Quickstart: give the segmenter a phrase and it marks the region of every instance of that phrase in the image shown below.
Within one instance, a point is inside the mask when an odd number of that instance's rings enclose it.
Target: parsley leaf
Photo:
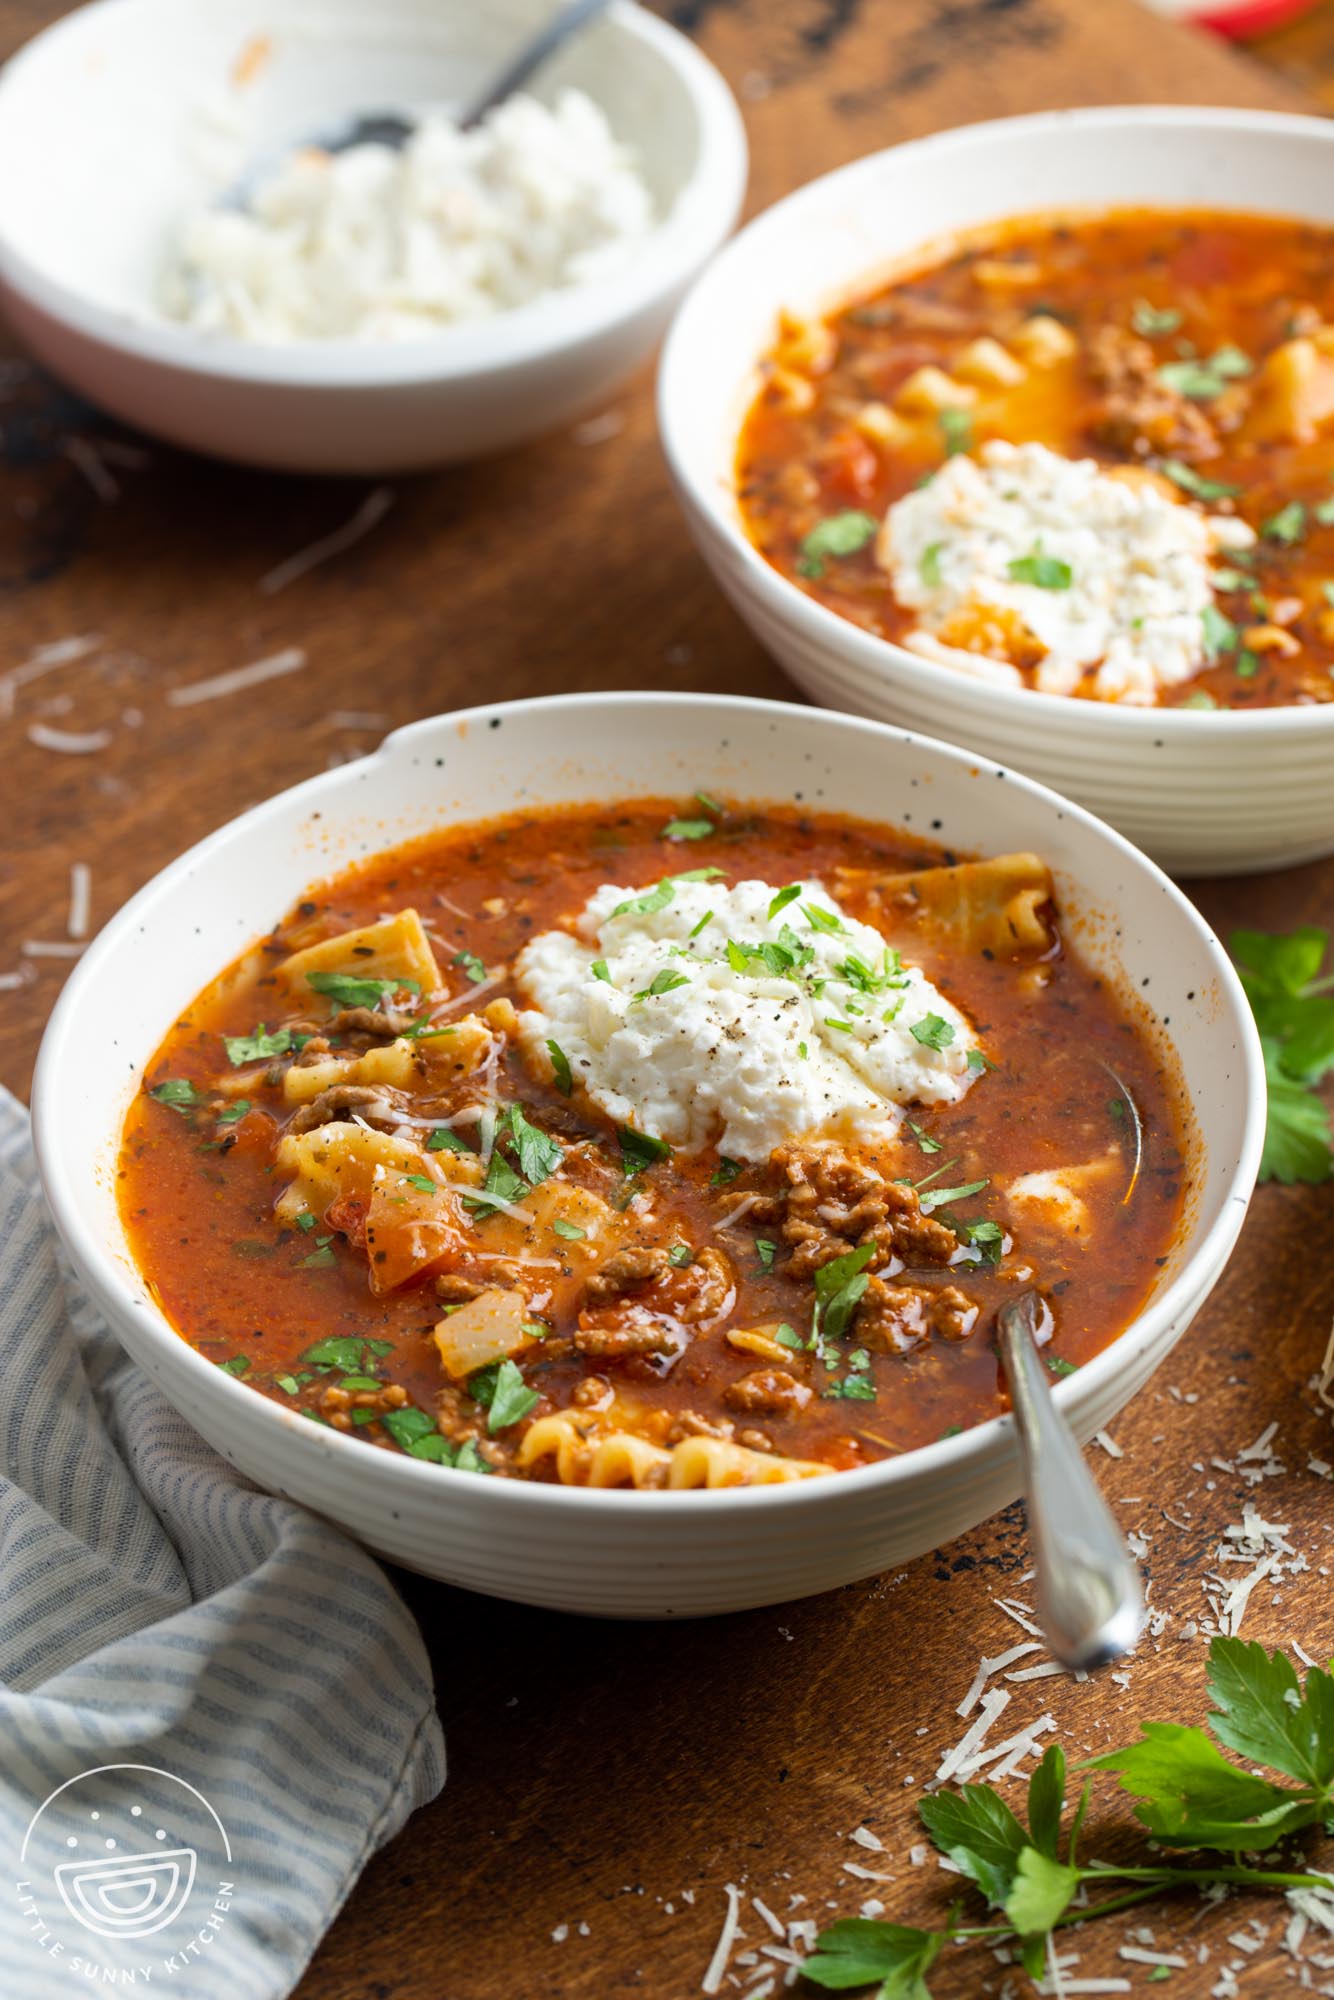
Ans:
[[[951,457],[971,450],[974,440],[973,422],[967,411],[948,406],[937,413],[937,423],[946,456]]]
[[[480,984],[487,978],[487,969],[483,960],[475,953],[465,950],[461,950],[453,956],[451,963],[463,969],[473,984]]]
[[[498,1364],[489,1405],[488,1432],[493,1435],[526,1417],[540,1400],[539,1394],[527,1387],[520,1369],[513,1360],[507,1359]]]
[[[781,911],[800,897],[802,890],[800,884],[790,884],[777,891],[769,904],[767,914],[768,919],[771,923]]]
[[[377,1007],[384,996],[399,991],[420,992],[420,982],[401,978],[397,979],[364,978],[338,972],[317,970],[306,975],[307,984],[315,991],[323,995],[340,1007]]]
[[[1231,651],[1237,646],[1239,634],[1236,625],[1221,612],[1215,604],[1211,603],[1206,606],[1201,614],[1205,655],[1208,660],[1213,661],[1223,652]]]
[[[1294,500],[1280,509],[1262,524],[1261,532],[1264,537],[1286,547],[1294,546],[1303,539],[1306,527],[1306,509],[1302,502]]]
[[[718,830],[712,820],[700,818],[676,818],[665,824],[659,837],[674,841],[697,841],[712,835]]]
[[[292,1045],[291,1029],[284,1027],[269,1034],[262,1022],[250,1035],[223,1038],[229,1062],[233,1067],[289,1052]]]
[[[940,540],[930,544],[923,550],[919,564],[920,575],[923,583],[929,588],[937,588],[942,581],[941,562],[941,552],[945,545]]]
[[[617,1137],[621,1148],[623,1173],[629,1178],[670,1157],[671,1149],[667,1142],[628,1126],[619,1126],[617,1130]]]
[[[858,553],[873,539],[880,526],[875,516],[860,510],[846,510],[821,520],[802,540],[797,568],[801,575],[812,579],[824,575],[825,558],[842,558]]]
[[[1003,1907],[1006,1919],[1022,1937],[1043,1937],[1064,1913],[1081,1881],[1080,1871],[1050,1858],[1031,1845],[1025,1845],[1018,1858],[1016,1879]]]
[[[716,867],[708,867],[663,878],[649,889],[620,903],[610,912],[613,919],[628,914],[653,914],[669,906],[674,898],[677,884],[718,879],[724,871]],[[604,962],[600,961],[592,967],[595,976],[608,977]]]
[[[470,1150],[458,1134],[449,1128],[439,1127],[432,1131],[426,1143],[426,1151],[433,1152],[445,1150],[458,1154],[467,1154]]]
[[[669,967],[658,971],[647,987],[641,989],[632,996],[632,1002],[642,1002],[652,997],[660,997],[690,983],[689,976],[683,972]]]
[[[218,1364],[222,1372],[237,1377],[246,1373],[250,1366],[250,1358],[243,1354],[238,1354]]]
[[[1008,574],[1011,580],[1049,590],[1067,590],[1073,584],[1073,571],[1070,565],[1062,559],[1046,555],[1038,542],[1031,554],[1013,559],[1008,563]]]
[[[1236,496],[1242,490],[1238,486],[1224,482],[1205,478],[1188,465],[1175,459],[1166,458],[1157,461],[1157,469],[1181,490],[1203,501],[1210,502]]]
[[[459,1198],[470,1211],[482,1216],[495,1212],[500,1205],[519,1202],[529,1191],[529,1183],[511,1168],[497,1149],[492,1151],[482,1189],[465,1192]]]
[[[319,1341],[306,1349],[299,1358],[302,1362],[318,1367],[332,1367],[344,1372],[356,1372],[361,1366],[368,1343],[364,1339],[350,1336],[334,1336]]]
[[[151,1089],[149,1094],[158,1101],[183,1113],[207,1101],[190,1079],[170,1078]]]
[[[817,1270],[814,1277],[815,1302],[813,1311],[812,1344],[818,1339],[837,1340],[848,1326],[869,1282],[865,1269],[875,1252],[874,1244],[866,1244],[834,1259]]]
[[[921,1045],[940,1051],[951,1045],[955,1039],[954,1026],[936,1013],[929,1013],[917,1021],[908,1024],[910,1035]]]
[[[1334,1678],[1319,1668],[1308,1669],[1303,1699],[1294,1667],[1282,1651],[1269,1655],[1259,1643],[1219,1637],[1210,1647],[1208,1686],[1217,1706],[1208,1719],[1214,1736],[1240,1756],[1279,1771],[1307,1786],[1328,1790],[1334,1785]]]
[[[587,1234],[586,1230],[562,1217],[557,1216],[552,1223],[552,1227],[555,1234],[563,1239],[571,1241],[584,1240]]]
[[[801,1970],[804,1978],[826,1989],[840,1990],[879,1982],[882,2000],[931,2000],[924,1978],[947,1941],[946,1932],[931,1932],[872,1919],[841,1918],[819,1935],[816,1952],[803,1959]]]
[[[1181,326],[1183,315],[1178,308],[1158,308],[1146,301],[1140,300],[1133,307],[1131,321],[1134,331],[1145,338],[1163,337],[1174,332]]]
[[[1328,997],[1329,978],[1320,976],[1329,935],[1318,927],[1306,926],[1284,936],[1246,930],[1234,932],[1229,943],[1260,1032],[1269,1092],[1269,1112],[1260,1178],[1321,1183],[1334,1171],[1328,1110],[1311,1089],[1334,1067],[1334,998]]]
[[[1190,400],[1209,401],[1223,393],[1229,381],[1252,373],[1253,364],[1241,350],[1231,345],[1224,345],[1207,360],[1195,358],[1163,363],[1156,370],[1157,378],[1163,385]]]
[[[1167,1845],[1246,1851],[1264,1847],[1296,1828],[1313,1822],[1317,1815],[1308,1802],[1298,1802],[1294,1818],[1291,1793],[1227,1761],[1202,1729],[1185,1725],[1145,1722],[1138,1742],[1088,1761],[1084,1768],[1115,1770],[1124,1789],[1140,1801],[1134,1815],[1156,1839]]]
[[[964,1785],[958,1794],[944,1793],[920,1801],[919,1814],[935,1845],[977,1884],[993,1907],[1003,1906],[1016,1879],[1019,1856],[1027,1843],[1024,1831],[1007,1803],[988,1785]]]
[[[564,1159],[564,1150],[557,1140],[534,1125],[527,1119],[520,1105],[510,1106],[508,1122],[521,1173],[530,1185],[538,1186],[555,1172]]]

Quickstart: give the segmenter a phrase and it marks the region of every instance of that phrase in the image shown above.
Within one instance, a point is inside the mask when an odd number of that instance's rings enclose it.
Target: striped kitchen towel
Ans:
[[[364,1551],[292,1503],[256,1491],[210,1449],[127,1358],[65,1267],[35,1177],[25,1112],[0,1091],[0,1853],[0,1994],[7,2000],[62,2000],[82,1985],[172,1993],[184,2000],[275,2000],[289,1993],[368,1858],[444,1783],[444,1749],[422,1637],[385,1575]]]

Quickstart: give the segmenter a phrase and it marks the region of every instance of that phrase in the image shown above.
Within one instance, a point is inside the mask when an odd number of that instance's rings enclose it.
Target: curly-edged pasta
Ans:
[[[554,1459],[559,1482],[567,1485],[690,1488],[711,1488],[780,1483],[820,1476],[832,1470],[826,1465],[754,1450],[718,1438],[688,1437],[668,1449],[619,1428],[606,1429],[598,1415],[569,1410],[540,1417],[531,1424],[519,1447],[516,1460],[525,1470],[545,1459]]]

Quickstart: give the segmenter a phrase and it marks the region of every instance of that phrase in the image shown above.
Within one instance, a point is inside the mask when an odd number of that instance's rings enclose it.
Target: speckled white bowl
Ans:
[[[1257,1168],[1266,1107],[1260,1055],[1248,1007],[1218,941],[1172,883],[1116,834],[1033,783],[928,740],[848,717],[738,699],[618,694],[549,698],[428,720],[394,733],[373,757],[327,772],[247,813],[169,866],[109,923],[72,974],[43,1041],[33,1100],[40,1172],[62,1234],[93,1295],[131,1353],[212,1445],[263,1486],[301,1500],[398,1562],[484,1593],[591,1614],[648,1618],[724,1612],[809,1595],[900,1563],[956,1535],[1015,1499],[1022,1481],[1011,1419],[1001,1419],[877,1466],[793,1486],[711,1492],[593,1492],[452,1473],[314,1426],[220,1371],[181,1340],[146,1293],[120,1226],[114,1192],[119,1129],[148,1058],[184,1004],[316,878],[410,835],[517,806],[712,792],[846,810],[934,837],[961,851],[1037,850],[1054,866],[1066,927],[1088,957],[1141,994],[1178,1050],[1199,1130],[1188,1224],[1144,1311],[1116,1344],[1054,1390],[1081,1439],[1109,1421],[1171,1349],[1220,1274],[1242,1222]]]
[[[1163,203],[1288,214],[1334,223],[1334,124],[1327,120],[1244,111],[1132,107],[1052,113],[967,127],[881,152],[809,184],[753,221],[701,276],[680,312],[664,349],[659,386],[659,423],[674,482],[696,540],[721,585],[751,627],[800,684],[822,702],[920,729],[1007,762],[1089,806],[1175,874],[1252,873],[1334,852],[1334,705],[1234,713],[1127,708],[986,685],[877,638],[823,607],[772,568],[749,543],[741,526],[733,476],[736,438],[780,309],[826,311],[929,241],[989,220],[1050,209]]]
[[[376,344],[344,339],[261,347],[168,322],[156,308],[158,288],[183,218],[234,182],[245,163],[271,160],[311,135],[338,129],[358,113],[466,102],[551,11],[550,0],[160,0],[96,0],[55,22],[11,59],[0,76],[0,294],[13,327],[52,372],[107,410],[150,433],[219,457],[292,471],[380,473],[450,463],[515,445],[596,406],[650,355],[686,285],[733,227],[745,188],[747,152],[739,111],[719,73],[682,34],[626,0],[564,48],[531,85],[539,97],[575,83],[602,105],[617,133],[633,146],[664,219],[631,262],[608,277],[418,341]]]

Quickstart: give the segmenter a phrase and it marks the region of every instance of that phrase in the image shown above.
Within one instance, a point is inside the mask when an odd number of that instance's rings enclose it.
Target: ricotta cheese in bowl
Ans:
[[[986,1063],[963,1014],[868,925],[853,919],[819,886],[805,881],[780,888],[754,880],[720,888],[707,869],[665,880],[646,891],[604,884],[587,903],[572,931],[550,930],[533,939],[518,958],[516,976],[534,1005],[520,1016],[520,1037],[540,1073],[548,1044],[561,1046],[590,1099],[614,1121],[628,1123],[673,1147],[696,1151],[713,1142],[730,1159],[761,1162],[783,1141],[808,1133],[872,1140],[896,1134],[906,1105],[957,1102]]]
[[[550,108],[525,93],[506,100],[474,130],[462,131],[440,112],[424,117],[402,148],[368,142],[334,154],[311,145],[291,151],[257,188],[247,209],[215,206],[196,213],[186,225],[163,302],[169,314],[200,330],[262,343],[338,338],[378,341],[417,339],[459,322],[485,318],[604,275],[624,264],[655,224],[654,203],[632,152],[617,140],[602,109],[583,91],[567,87]]]
[[[890,573],[896,598],[919,615],[902,644],[924,656],[971,674],[1018,687],[1023,681],[1018,667],[978,647],[991,626],[1007,651],[1030,649],[1036,688],[1050,694],[1073,694],[1094,667],[1087,691],[1098,699],[1143,705],[1156,702],[1160,691],[1192,679],[1218,648],[1216,633],[1231,629],[1215,599],[1210,558],[1254,545],[1255,531],[1236,517],[1204,513],[1174,497],[1165,480],[1132,466],[1105,471],[1091,458],[1071,460],[1037,443],[1017,445],[994,439],[972,456],[956,454],[930,480],[889,507],[878,541],[877,558]]]

